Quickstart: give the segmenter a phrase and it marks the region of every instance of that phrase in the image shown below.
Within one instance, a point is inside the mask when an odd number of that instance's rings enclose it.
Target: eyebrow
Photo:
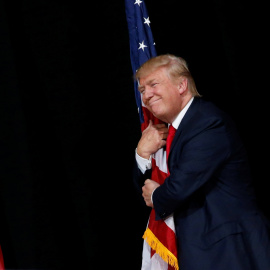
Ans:
[[[138,87],[139,91],[141,91],[145,89],[145,87],[141,85],[140,84],[138,80]],[[157,79],[152,79],[148,81],[147,81],[145,85],[150,85]]]
[[[140,93],[142,90],[144,90],[145,87],[144,86],[140,86],[139,84],[138,89]]]

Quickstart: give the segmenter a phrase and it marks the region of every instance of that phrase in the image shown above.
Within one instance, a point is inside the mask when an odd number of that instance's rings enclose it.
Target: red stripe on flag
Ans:
[[[141,125],[141,129],[142,131],[147,128],[149,124],[149,120],[152,120],[153,124],[165,123],[163,122],[154,116],[153,115],[146,107],[142,106],[142,109],[144,117],[144,121]]]
[[[160,170],[158,166],[157,166],[154,157],[152,160],[152,172],[151,179],[155,181],[160,184],[160,185],[164,183],[164,181],[167,177],[168,176],[167,173],[164,172]]]
[[[155,213],[154,209],[152,210],[150,214],[149,224],[148,226],[149,228],[158,239],[170,252],[174,254],[175,257],[177,257],[177,252],[176,247],[177,245],[176,240],[176,236],[174,231],[169,227],[167,225],[162,219],[157,221],[156,219],[155,221]]]

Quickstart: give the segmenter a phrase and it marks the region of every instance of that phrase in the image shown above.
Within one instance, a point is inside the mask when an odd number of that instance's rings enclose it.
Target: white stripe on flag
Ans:
[[[166,224],[171,230],[175,232],[175,226],[174,221],[173,214],[172,214],[169,216],[164,220]]]
[[[154,160],[155,159],[157,167],[159,168],[159,170],[165,173],[167,173],[167,169],[166,156],[166,150],[165,152],[163,148],[159,149],[153,156]]]

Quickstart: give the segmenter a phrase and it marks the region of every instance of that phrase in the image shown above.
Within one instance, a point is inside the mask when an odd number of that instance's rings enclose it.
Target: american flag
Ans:
[[[172,215],[164,220],[155,221],[155,211],[152,209],[146,229],[146,230],[143,236],[144,240],[142,256],[142,270],[165,270],[178,269],[177,252],[175,230],[173,215]],[[130,53],[131,64],[133,73],[145,62],[149,59],[157,55],[154,41],[150,25],[150,20],[144,0],[125,0],[126,17],[129,31]],[[167,176],[166,151],[162,148],[152,157],[152,173],[151,178],[161,184],[162,184]],[[154,124],[162,122],[156,118],[147,110],[142,101],[140,92],[138,90],[138,85],[137,81],[134,81],[134,87],[136,103],[137,104],[142,131],[148,126],[150,118]]]

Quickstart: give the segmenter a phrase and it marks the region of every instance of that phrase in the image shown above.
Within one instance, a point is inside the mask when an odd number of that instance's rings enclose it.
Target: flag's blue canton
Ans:
[[[145,3],[143,0],[125,0],[125,5],[127,21],[129,33],[130,50],[130,54],[131,62],[133,73],[146,61],[150,58],[156,56],[156,49],[154,43],[153,36],[151,31],[149,18]],[[142,124],[144,122],[144,118],[142,110],[142,105],[140,92],[138,90],[138,85],[135,80],[134,85],[136,103],[138,107],[140,120]]]

